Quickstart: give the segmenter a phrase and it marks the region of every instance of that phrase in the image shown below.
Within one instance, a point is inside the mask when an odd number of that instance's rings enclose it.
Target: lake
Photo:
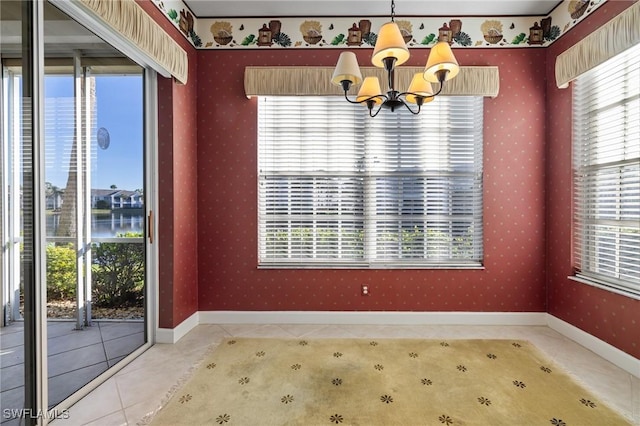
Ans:
[[[139,209],[131,211],[121,211],[106,213],[93,213],[91,221],[91,234],[94,238],[98,237],[103,238],[116,237],[120,234],[129,232],[140,233],[144,232],[145,222],[145,216]],[[47,236],[55,236],[59,224],[60,218],[60,214],[47,214],[46,221]]]

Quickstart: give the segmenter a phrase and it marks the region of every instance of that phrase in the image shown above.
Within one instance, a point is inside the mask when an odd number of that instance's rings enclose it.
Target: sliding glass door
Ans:
[[[152,261],[146,224],[151,212],[145,174],[152,147],[145,143],[150,127],[145,118],[151,115],[148,92],[155,75],[136,64],[48,2],[1,1],[3,28],[9,31],[2,34],[1,147],[1,202],[2,274],[0,342],[1,425],[46,424],[51,418],[71,416],[68,407],[110,373],[150,345],[149,277]]]
[[[102,60],[75,57],[68,60],[69,65],[59,65],[50,71],[45,59],[44,98],[45,210],[46,226],[48,350],[49,407],[53,407],[145,343],[145,271],[144,218],[143,70],[130,63],[101,65]]]

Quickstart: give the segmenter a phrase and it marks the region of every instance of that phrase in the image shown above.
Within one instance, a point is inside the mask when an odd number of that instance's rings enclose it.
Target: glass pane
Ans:
[[[1,242],[0,268],[2,279],[0,298],[3,314],[0,320],[1,371],[0,376],[0,406],[3,410],[0,422],[3,426],[22,424],[26,407],[34,408],[33,389],[30,382],[35,379],[33,362],[26,363],[24,359],[33,359],[33,338],[28,340],[34,333],[25,333],[25,329],[32,330],[36,327],[34,310],[33,247],[33,180],[31,156],[22,154],[30,151],[32,145],[31,100],[31,89],[23,83],[30,80],[28,66],[23,77],[22,44],[28,42],[28,37],[22,37],[23,23],[29,21],[30,10],[21,1],[1,1],[0,8],[3,24],[3,36],[0,40],[0,50],[2,54],[2,86],[0,100],[1,121],[0,178],[2,193],[0,200],[0,210],[2,217],[0,230]],[[23,304],[26,299],[28,307],[26,313]]]
[[[0,182],[2,188],[0,233],[2,254],[0,258],[2,316],[0,320],[2,426],[30,423],[29,414],[38,409],[55,406],[146,342],[145,325],[145,272],[143,158],[143,70],[47,2],[44,3],[44,27],[43,126],[44,172],[41,182],[34,182],[34,176],[41,177],[33,168],[38,150],[33,154],[30,71],[21,54],[31,49],[23,45],[34,30],[22,25],[34,2],[0,1],[4,35],[0,40],[2,59]],[[38,252],[46,256],[45,280],[36,280],[34,273]],[[46,377],[35,377],[35,355],[47,356]],[[47,330],[47,348],[36,348],[34,344],[37,327]],[[35,407],[34,397],[47,383],[49,400],[44,402],[45,407]],[[35,235],[34,217],[45,216],[45,235]],[[41,197],[45,200],[44,211],[33,212],[34,200]],[[37,325],[34,312],[46,312],[47,316]],[[36,303],[38,293],[46,294],[46,299]],[[34,194],[39,186],[45,194]]]
[[[48,351],[48,407],[54,407],[146,342],[144,318],[144,285],[145,267],[143,177],[143,70],[57,9],[48,4],[45,21],[44,127],[46,224]]]

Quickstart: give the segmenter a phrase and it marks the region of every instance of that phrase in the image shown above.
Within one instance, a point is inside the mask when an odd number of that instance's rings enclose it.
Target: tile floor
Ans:
[[[144,343],[144,323],[140,321],[94,321],[93,325],[82,330],[75,330],[75,321],[48,321],[47,326],[48,350],[48,369],[50,406],[54,406],[82,387]],[[0,402],[3,408],[22,407],[24,402],[24,351],[23,322],[16,322],[0,329]],[[8,422],[4,415],[0,418],[3,426],[10,426],[20,423],[16,420]]]
[[[564,368],[578,380],[626,417],[635,425],[640,425],[640,378],[633,376],[551,329],[544,326],[390,326],[356,325],[264,325],[199,325],[174,345],[156,344],[83,399],[70,408],[68,420],[59,419],[53,422],[53,426],[84,425],[99,426],[134,425],[156,410],[167,393],[214,347],[225,337],[342,338],[422,338],[431,339],[480,338],[508,338],[529,340]]]

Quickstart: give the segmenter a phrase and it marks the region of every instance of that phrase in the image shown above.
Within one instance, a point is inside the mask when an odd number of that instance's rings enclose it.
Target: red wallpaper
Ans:
[[[555,57],[566,49],[634,3],[633,1],[609,1],[601,7],[547,50],[547,120],[548,124],[547,165],[547,260],[548,312],[640,359],[640,301],[632,299],[567,279],[572,273],[571,231],[572,227],[572,167],[571,150],[572,114],[571,89],[557,89],[554,75]]]
[[[280,310],[501,311],[546,311],[639,358],[640,310],[639,302],[566,279],[571,273],[571,91],[555,89],[554,70],[555,56],[634,2],[630,1],[608,2],[549,48],[503,49],[454,49],[461,65],[499,65],[501,78],[500,96],[485,101],[485,271],[408,270],[257,270],[256,103],[243,95],[243,70],[246,65],[333,65],[339,53],[325,50],[307,50],[195,51],[149,1],[138,2],[190,52],[189,85],[182,87],[169,80],[159,82],[160,156],[160,327],[173,328],[197,310]],[[422,65],[426,58],[416,51],[409,65]],[[371,296],[364,297],[358,294],[362,283],[370,285]],[[370,51],[357,51],[361,64],[368,64]]]
[[[159,210],[158,214],[159,274],[158,292],[159,296],[159,327],[172,329],[198,310],[198,287],[197,186],[197,129],[196,125],[197,71],[197,59],[195,50],[150,1],[137,2],[189,53],[189,71],[188,82],[184,85],[176,83],[173,79],[158,77],[158,152]]]
[[[199,310],[347,310],[430,311],[545,311],[544,222],[545,52],[541,49],[454,49],[461,65],[496,65],[500,66],[501,88],[499,97],[485,100],[485,149],[484,153],[485,217],[485,270],[257,270],[257,223],[256,102],[245,97],[243,87],[244,67],[250,65],[334,65],[340,51],[314,50],[272,50],[266,48],[250,51],[198,51],[198,235],[201,248],[199,255]],[[423,66],[428,50],[415,51],[408,65]],[[357,51],[361,64],[369,63],[371,51]],[[360,286],[365,283],[370,286],[371,296],[360,296]]]

